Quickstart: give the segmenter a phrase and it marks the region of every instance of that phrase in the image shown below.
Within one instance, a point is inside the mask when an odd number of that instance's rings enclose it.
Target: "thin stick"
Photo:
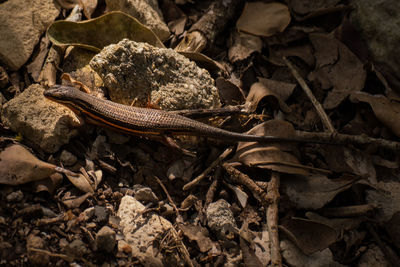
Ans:
[[[272,202],[266,209],[267,222],[268,230],[271,242],[271,266],[277,266],[282,267],[282,257],[280,251],[280,247],[278,227],[278,205],[280,196],[279,192],[280,180],[280,175],[278,172],[272,171],[271,179],[269,183],[268,190],[268,195]]]
[[[267,206],[270,204],[272,199],[268,196],[266,192],[259,187],[249,176],[241,172],[228,163],[224,163],[222,166],[230,175],[230,179],[237,183],[241,184],[245,186],[256,196],[257,196],[262,203]]]
[[[179,235],[175,228],[176,227],[172,227],[172,231],[176,241],[180,242],[180,246],[178,246],[178,248],[181,252],[188,266],[194,267],[194,266],[190,258],[190,255],[186,247],[181,238],[179,238]],[[183,219],[179,212],[179,211],[177,207],[166,188],[159,178],[155,176],[154,177],[159,185],[160,185],[167,197],[169,202],[174,209],[176,213],[177,219],[176,218],[178,228],[180,229],[180,223],[183,223]]]
[[[229,147],[213,162],[212,162],[208,168],[203,171],[203,172],[190,182],[186,184],[183,186],[183,190],[188,190],[192,188],[196,185],[202,180],[210,173],[212,169],[222,162],[233,150],[233,147]]]
[[[308,97],[311,101],[320,117],[325,128],[330,132],[335,133],[336,131],[332,124],[330,119],[326,113],[325,112],[322,106],[315,97],[310,89],[304,80],[298,72],[295,66],[285,57],[283,57],[283,59],[286,64],[290,70],[291,70],[292,74],[304,91]]]
[[[309,140],[314,143],[323,143],[339,145],[346,145],[350,144],[361,145],[374,145],[395,151],[400,151],[400,143],[398,142],[388,140],[369,137],[365,135],[352,135],[336,133],[328,133],[320,132],[316,133],[300,131],[296,131],[296,133],[294,136],[300,140]]]

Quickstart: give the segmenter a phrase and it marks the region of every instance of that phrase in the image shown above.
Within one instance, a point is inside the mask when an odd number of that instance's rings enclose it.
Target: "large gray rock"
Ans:
[[[162,217],[157,215],[154,213],[148,213],[144,215],[140,215],[145,211],[145,206],[131,196],[124,196],[121,201],[117,214],[121,219],[120,224],[123,228],[122,232],[124,236],[124,245],[128,244],[132,250],[132,256],[137,257],[144,266],[155,266],[160,264],[162,259],[161,253],[156,253],[156,249],[152,247],[156,240],[161,240],[173,226],[170,222]]]
[[[110,45],[105,48],[91,60],[90,65],[100,76],[109,91],[110,98],[115,102],[130,105],[135,99],[137,104],[144,106],[149,102],[156,103],[161,109],[170,110],[219,107],[220,103],[217,89],[214,85],[214,81],[206,70],[200,68],[193,62],[171,49],[161,48],[157,48],[146,43],[139,43],[125,39],[117,44]]]
[[[35,46],[38,42],[40,37],[59,14],[59,10],[54,1],[52,0],[9,0],[4,3],[0,4],[0,60],[4,62],[11,70],[17,70],[28,60],[32,53]]]
[[[158,6],[158,0],[106,0],[107,8],[111,11],[122,11],[134,17],[142,23],[148,27],[158,36],[160,40],[165,41],[170,35],[169,29],[165,23],[163,19],[162,13]]]
[[[1,115],[1,119],[4,125],[8,127],[16,133],[21,133],[23,137],[29,140],[46,152],[53,153],[57,151],[61,145],[68,143],[70,138],[78,134],[77,130],[71,130],[72,127],[77,125],[79,122],[73,112],[67,108],[50,100],[46,99],[43,95],[44,89],[41,85],[33,84],[22,93],[8,102],[3,107],[3,111]]]

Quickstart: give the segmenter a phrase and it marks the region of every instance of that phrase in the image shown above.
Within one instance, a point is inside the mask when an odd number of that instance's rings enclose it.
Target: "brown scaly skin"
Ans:
[[[44,92],[45,97],[68,107],[80,116],[85,118],[90,123],[107,127],[130,134],[136,135],[147,136],[182,135],[195,135],[209,137],[220,140],[233,141],[259,142],[261,143],[282,141],[299,142],[303,142],[307,140],[300,140],[294,137],[260,136],[232,132],[211,126],[188,118],[183,116],[160,110],[151,109],[128,106],[101,99],[78,90],[73,87],[60,85],[55,85]]]

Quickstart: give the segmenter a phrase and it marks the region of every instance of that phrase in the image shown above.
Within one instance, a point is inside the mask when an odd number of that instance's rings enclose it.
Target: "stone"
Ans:
[[[14,132],[22,134],[24,138],[30,140],[34,145],[48,153],[54,153],[64,144],[68,143],[70,139],[78,134],[77,130],[72,127],[79,125],[79,121],[71,110],[59,104],[47,99],[43,96],[44,88],[38,84],[34,84],[25,89],[25,91],[5,104],[4,103],[1,119],[4,125],[8,127]]]
[[[111,100],[130,106],[135,99],[137,105],[145,106],[149,103],[156,103],[161,109],[168,110],[190,109],[203,108],[213,108],[221,106],[217,89],[214,85],[214,81],[206,70],[198,67],[195,63],[171,49],[161,48],[157,48],[146,43],[139,43],[125,39],[116,44],[107,46],[91,60],[90,65],[100,76],[108,89]]]
[[[21,190],[17,190],[19,191],[10,192],[12,193],[8,194],[6,198],[7,202],[19,202],[23,200],[24,196]]]
[[[121,201],[117,214],[121,219],[120,224],[124,236],[124,240],[130,247],[132,251],[132,256],[137,257],[144,266],[162,266],[157,263],[161,263],[162,257],[161,253],[156,254],[156,250],[153,246],[153,243],[157,240],[161,240],[165,235],[173,226],[168,220],[154,213],[148,213],[141,215],[145,208],[146,207],[133,197],[129,196],[124,196]],[[128,251],[125,246],[123,250]],[[119,244],[119,250],[121,250],[121,246]]]
[[[98,232],[96,235],[96,246],[98,250],[110,253],[112,252],[116,244],[116,234],[114,230],[107,226],[103,226]]]
[[[140,22],[150,28],[158,37],[162,42],[168,39],[170,35],[169,29],[163,20],[163,16],[161,11],[159,8],[157,0],[106,0],[107,8],[111,11],[116,11],[116,10],[124,12],[130,15],[135,18]]]
[[[207,207],[206,214],[208,225],[212,231],[222,238],[233,238],[234,236],[235,229],[238,229],[234,218],[233,213],[230,209],[230,205],[225,199],[221,199],[212,203]]]
[[[94,208],[94,217],[93,221],[99,225],[103,225],[107,223],[108,221],[110,211],[105,207],[103,206],[96,205]]]
[[[66,150],[63,150],[60,156],[60,160],[62,164],[66,166],[70,166],[74,165],[77,161],[77,157],[73,154],[70,152]]]
[[[79,239],[76,239],[74,240],[66,246],[64,248],[66,254],[73,257],[80,258],[84,255],[88,253],[89,251],[83,241]]]
[[[26,241],[26,245],[28,254],[28,259],[30,263],[31,264],[35,266],[46,266],[48,265],[50,261],[50,257],[48,254],[32,251],[31,248],[46,250],[46,244],[44,240],[41,237],[31,234],[27,237]]]
[[[39,41],[40,36],[44,33],[49,25],[56,19],[59,14],[59,8],[53,0],[9,0],[4,3],[0,4],[0,61],[4,62],[10,70],[17,70],[30,58],[35,46]]]

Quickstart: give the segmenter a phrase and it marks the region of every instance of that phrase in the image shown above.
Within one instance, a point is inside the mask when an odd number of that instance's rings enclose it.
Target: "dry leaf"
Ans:
[[[306,255],[300,251],[301,250],[290,241],[291,240],[283,239],[280,244],[282,253],[283,260],[284,259],[288,266],[296,266],[319,267],[323,266],[336,267],[345,267],[349,265],[343,265],[333,260],[333,255],[329,248],[327,248],[322,251],[313,253],[312,255]]]
[[[289,219],[283,220],[279,227],[288,237],[291,241],[295,243],[300,250],[307,255],[309,255],[315,252],[323,250],[336,241],[337,234],[335,230],[327,225],[317,222],[310,220],[299,218],[295,218],[293,217]]]
[[[321,152],[325,159],[328,165],[330,170],[337,173],[344,172],[351,173],[368,179],[370,183],[375,184],[376,182],[376,171],[372,163],[372,160],[370,155],[361,152],[355,149],[351,149],[346,147],[331,145],[333,146],[324,146],[324,148]]]
[[[303,60],[308,66],[313,67],[315,64],[315,58],[313,54],[313,49],[309,43],[305,43],[307,44],[302,44],[294,46],[293,45],[289,46],[282,46],[270,47],[270,50],[269,61],[274,64],[280,66],[286,66],[286,64],[283,60],[282,58],[285,57],[297,57]]]
[[[210,72],[214,72],[221,71],[225,73],[227,73],[225,69],[221,64],[214,60],[201,53],[197,52],[184,51],[180,51],[178,50],[177,52],[182,55],[195,62],[201,68],[207,69]]]
[[[236,186],[230,185],[232,184],[225,183],[235,194],[237,199],[239,202],[242,208],[245,208],[247,204],[248,199],[248,195],[238,187]]]
[[[239,19],[238,20],[236,25],[239,31],[240,31],[256,35],[268,37],[280,32],[283,32],[285,28],[289,25],[291,19],[289,10],[287,6],[283,4],[274,2],[273,3],[253,2],[246,2],[245,6]]]
[[[57,45],[72,45],[81,47],[98,53],[104,47],[108,45],[117,43],[125,38],[138,42],[145,42],[156,47],[164,48],[164,46],[157,36],[147,27],[134,18],[120,11],[113,11],[97,18],[81,22],[59,21],[54,22],[47,30],[47,35],[52,42]]]
[[[331,201],[337,194],[344,191],[350,187],[356,180],[348,180],[340,179],[334,180],[330,179],[323,175],[318,175],[314,174],[307,177],[294,177],[296,176],[285,177],[285,179],[281,179],[282,188],[291,201],[299,208],[310,209],[317,209],[321,208]]]
[[[280,100],[285,101],[291,96],[296,86],[296,84],[283,82],[281,81],[274,80],[260,77],[258,77],[259,82],[261,83],[277,96],[279,96]]]
[[[209,237],[209,234],[207,229],[203,227],[194,225],[188,225],[180,224],[180,228],[183,232],[183,233],[189,240],[194,241],[196,242],[201,252],[204,253],[210,250],[211,250],[214,245],[212,241]]]
[[[291,86],[290,84],[282,82],[264,79],[262,78],[260,79],[264,82],[259,82],[255,83],[251,86],[250,91],[246,99],[246,104],[251,112],[254,112],[257,108],[261,101],[266,101],[271,109],[277,110],[279,109],[288,114],[291,110],[276,92],[279,92],[280,87],[284,87],[287,86],[286,89],[291,90],[287,87],[292,87],[292,91],[296,85]],[[283,96],[286,93],[282,93]]]
[[[362,63],[347,47],[336,39],[327,34],[314,33],[309,35],[310,40],[315,50],[316,64],[316,69],[307,77],[311,81],[316,81],[320,83],[322,89],[332,88],[325,99],[323,105],[327,109],[332,109],[336,107],[347,97],[353,92],[362,90],[366,79],[366,72]]]
[[[91,19],[91,17],[97,6],[98,2],[97,0],[80,0],[81,4],[83,8],[83,11],[87,19]]]
[[[371,190],[367,190],[366,198],[366,202],[370,204],[378,205],[378,212],[375,218],[380,222],[385,222],[389,221],[396,212],[400,212],[400,183],[396,181],[392,181],[386,182],[381,181],[375,185],[376,189]]]
[[[255,252],[246,241],[242,238],[240,238],[240,246],[242,253],[244,266],[249,267],[256,267],[263,266],[263,264],[260,259],[256,256]]]
[[[53,194],[54,193],[56,189],[58,189],[61,184],[63,180],[63,178],[62,174],[58,173],[53,173],[55,174],[50,175],[48,179],[44,179],[39,181],[35,181],[32,187],[34,188],[34,192],[36,192],[36,193],[45,191],[49,193],[49,194]]]
[[[228,55],[229,60],[233,63],[247,58],[254,52],[261,52],[262,46],[262,41],[260,37],[244,33],[237,32],[233,32],[233,45],[229,48]]]
[[[67,9],[71,9],[75,7],[75,6],[80,4],[80,0],[56,0],[57,2],[62,8]]]
[[[308,170],[305,166],[301,165],[294,154],[298,154],[296,144],[289,142],[283,142],[262,144],[251,142],[239,142],[235,157],[242,163],[249,166],[274,170],[279,172],[303,175],[308,175]],[[270,120],[255,127],[246,133],[249,134],[267,136],[272,136],[289,137],[294,135],[295,133],[293,126],[288,122],[277,120]]]
[[[94,191],[91,185],[88,180],[87,180],[83,174],[79,174],[79,176],[77,177],[66,175],[70,182],[76,187],[83,192],[87,192],[94,193]]]
[[[289,5],[291,9],[292,10],[298,14],[302,15],[306,15],[317,10],[322,9],[323,9],[335,6],[340,0],[335,0],[315,1],[306,1],[288,0]]]
[[[76,208],[80,206],[88,197],[92,196],[92,194],[91,192],[87,192],[87,193],[83,195],[78,197],[65,200],[62,201],[65,206],[70,209]]]
[[[400,137],[400,103],[388,100],[385,96],[381,95],[371,95],[367,93],[361,92],[355,92],[351,94],[350,99],[353,102],[365,102],[369,104],[374,112],[376,117],[398,137]]]
[[[221,99],[225,104],[230,105],[237,105],[244,102],[244,96],[242,91],[240,88],[230,81],[222,77],[218,77],[215,81],[217,89],[218,89]]]
[[[0,184],[17,185],[39,180],[49,177],[51,174],[55,173],[56,166],[52,164],[44,162],[38,159],[30,152],[22,146],[17,144],[12,145],[7,147],[0,153]]]

